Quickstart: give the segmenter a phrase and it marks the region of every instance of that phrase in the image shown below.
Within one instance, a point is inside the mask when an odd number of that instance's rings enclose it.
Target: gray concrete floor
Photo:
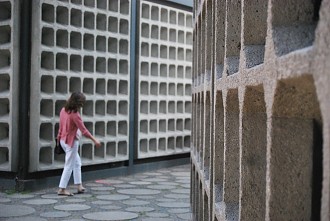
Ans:
[[[192,220],[190,205],[190,165],[183,165],[126,176],[104,178],[102,179],[85,182],[86,192],[82,194],[75,194],[72,196],[57,196],[57,188],[46,189],[41,191],[32,192],[18,193],[11,191],[0,192],[0,220],[13,221],[27,221],[64,220],[69,221],[92,220],[112,220],[116,221],[123,220],[146,221],[165,221]],[[71,184],[68,189],[74,194],[77,190]]]

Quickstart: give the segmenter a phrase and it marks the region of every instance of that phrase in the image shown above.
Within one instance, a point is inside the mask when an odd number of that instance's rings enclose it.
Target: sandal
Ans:
[[[77,192],[79,194],[81,194],[85,192],[87,190],[84,188],[80,188],[82,189],[78,189]]]
[[[59,191],[57,194],[60,196],[74,196],[74,194],[69,192],[63,191],[64,192]]]

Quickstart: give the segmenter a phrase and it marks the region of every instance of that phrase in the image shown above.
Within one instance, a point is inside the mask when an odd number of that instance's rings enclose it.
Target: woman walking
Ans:
[[[83,193],[85,189],[82,184],[81,171],[81,160],[78,152],[79,144],[79,140],[82,135],[90,139],[94,142],[95,146],[98,147],[102,144],[90,133],[84,124],[81,118],[79,111],[83,106],[86,99],[83,93],[79,92],[73,92],[63,108],[60,113],[60,117],[59,128],[57,138],[65,152],[65,163],[63,171],[61,177],[59,185],[58,195],[73,196],[73,194],[66,190],[69,181],[73,171],[74,184],[77,185],[77,193]]]

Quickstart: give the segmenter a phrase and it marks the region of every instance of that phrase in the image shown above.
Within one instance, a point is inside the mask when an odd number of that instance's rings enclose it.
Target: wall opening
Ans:
[[[192,75],[192,82],[194,86],[197,86],[198,84],[198,53],[198,33],[199,32],[195,31],[193,33],[194,40],[193,38],[193,47],[194,48],[193,53],[194,54],[193,59],[193,63],[192,68],[193,66]]]
[[[205,62],[205,68],[206,79],[209,83],[211,80],[211,75],[212,55],[213,51],[212,49],[213,43],[212,45],[213,39],[213,26],[212,7],[212,1],[209,0],[204,4],[206,8],[205,10],[206,14],[205,27],[205,46],[205,59],[204,64]]]
[[[303,76],[279,81],[277,85],[273,107],[271,138],[270,181],[270,186],[269,215],[270,219],[289,220],[320,220],[322,181],[322,148],[323,144],[322,135],[322,120],[317,96],[312,75],[305,75]]]
[[[226,5],[226,1],[224,0],[217,0],[215,4],[216,4],[215,9],[216,10],[215,15],[215,32],[214,36],[215,40],[215,48],[216,72],[216,79],[217,79],[221,78],[223,74],[224,64],[225,43],[225,25]]]
[[[196,148],[196,152],[195,156],[197,161],[200,162],[200,153],[201,133],[201,94],[199,93],[195,96],[197,97],[196,104],[196,119],[195,117],[196,123],[196,145],[195,150]]]
[[[198,150],[199,154],[198,156],[199,162],[203,163],[202,162],[203,158],[203,153],[204,129],[204,95],[205,94],[201,93],[199,104],[199,125],[199,140],[198,146],[199,152]]]
[[[203,207],[204,205],[203,214],[203,218],[202,220],[206,221],[210,220],[209,215],[209,199],[207,194],[204,188],[204,200],[203,205],[204,203]]]
[[[243,18],[244,25],[243,23],[243,38],[244,44],[243,48],[245,55],[245,67],[250,68],[263,63],[264,62],[265,42],[266,35],[267,29],[267,9],[268,1],[249,0],[245,0],[243,7],[244,20]]]
[[[313,1],[309,0],[293,0],[289,1],[283,0],[273,0],[272,3],[273,25],[273,36],[276,55],[281,56],[287,54],[293,51],[301,49],[312,45],[314,41],[315,35],[315,31],[319,15],[319,9],[321,4],[321,0],[317,0]]]
[[[196,29],[197,31],[197,38],[196,43],[197,41],[197,47],[194,48],[198,49],[195,51],[198,51],[196,58],[197,59],[196,64],[197,62],[197,69],[196,67],[197,72],[196,74],[198,85],[202,83],[202,75],[201,77],[202,71],[202,55],[203,51],[202,46],[202,40],[201,38],[202,34],[202,29],[203,29],[201,21],[202,21],[201,15],[199,15],[198,18],[198,28]]]
[[[238,89],[229,89],[226,99],[225,117],[224,126],[225,124],[224,139],[225,143],[224,148],[224,186],[223,199],[226,205],[226,217],[228,217],[228,220],[232,220],[237,216],[239,207],[239,182],[240,177],[239,164],[239,108],[238,93]]]
[[[197,123],[196,116],[197,116],[196,113],[196,94],[192,94],[192,119],[191,117],[192,121],[191,135],[192,141],[192,148],[191,146],[192,151],[194,154],[195,156],[196,154],[196,121]]]
[[[241,1],[227,1],[226,4],[226,11],[227,9],[226,18],[226,59],[227,71],[227,75],[231,75],[237,73],[239,70],[240,51],[241,47]]]
[[[203,189],[202,182],[199,176],[198,182],[199,186],[198,184],[198,200],[199,204],[197,206],[197,220],[202,220],[203,214]]]
[[[210,92],[208,91],[207,90],[206,95],[205,106],[203,107],[205,111],[204,113],[205,115],[201,117],[205,118],[204,125],[203,123],[204,130],[204,134],[203,147],[204,151],[203,158],[203,168],[205,181],[209,181],[210,179],[210,152],[211,154],[210,147],[211,149],[210,140],[211,142],[210,137],[211,132],[210,130],[211,118],[210,120],[211,113],[210,96]]]
[[[219,91],[216,94],[215,120],[214,134],[215,138],[215,148],[213,162],[214,160],[214,199],[215,203],[220,203],[223,199],[223,179],[224,173],[223,169],[224,165],[224,111],[222,93],[223,92]]]
[[[200,59],[200,73],[202,77],[202,81],[203,83],[206,78],[205,76],[206,72],[206,66],[205,62],[206,56],[206,38],[205,34],[206,30],[206,25],[205,20],[206,22],[205,16],[206,16],[204,12],[206,12],[206,10],[205,8],[201,14],[201,24],[200,33],[201,31],[200,38],[200,47],[199,54],[201,54]],[[205,3],[204,5],[206,5]]]
[[[241,166],[240,197],[240,220],[265,220],[266,192],[266,173],[267,135],[267,123],[266,106],[264,98],[264,90],[262,85],[248,87],[246,88],[244,98],[244,104],[242,114],[242,124],[241,151],[240,149],[241,157]]]
[[[190,187],[190,202],[191,210],[194,214],[195,210],[195,204],[196,206],[195,197],[195,187],[196,179],[195,172],[196,174],[194,162],[190,161],[191,168],[190,171],[190,180],[191,178]]]

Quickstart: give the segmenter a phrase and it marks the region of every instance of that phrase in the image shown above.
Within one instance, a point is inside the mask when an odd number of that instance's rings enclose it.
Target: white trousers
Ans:
[[[61,140],[60,142],[65,152],[65,163],[63,171],[61,177],[59,185],[59,188],[66,188],[70,179],[72,172],[73,172],[74,185],[75,184],[80,184],[82,183],[81,174],[81,161],[80,157],[78,153],[79,141],[75,140],[72,147],[71,147]]]

